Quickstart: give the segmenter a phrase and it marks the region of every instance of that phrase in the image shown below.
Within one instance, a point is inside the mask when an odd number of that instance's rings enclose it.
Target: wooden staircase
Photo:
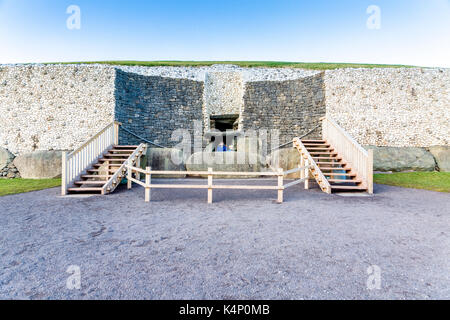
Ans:
[[[301,140],[302,143],[314,162],[325,177],[330,186],[331,191],[339,191],[343,190],[354,191],[367,191],[367,187],[362,185],[363,182],[352,168],[339,154],[331,144],[324,140]]]
[[[139,166],[140,158],[145,151],[146,146],[143,144],[139,145],[114,145],[108,149],[93,165],[86,169],[84,173],[80,175],[78,179],[73,182],[73,186],[69,187],[66,191],[70,194],[105,194],[113,192],[127,174],[126,164],[129,163]]]

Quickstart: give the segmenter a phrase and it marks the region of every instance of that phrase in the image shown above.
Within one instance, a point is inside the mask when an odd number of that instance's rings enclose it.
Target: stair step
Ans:
[[[110,159],[102,158],[97,161],[101,162],[114,161],[118,162],[119,161],[121,161],[122,162],[126,160],[128,157],[124,159]]]
[[[136,150],[134,149],[116,149],[114,148],[107,151],[112,152],[123,152],[130,153],[130,154],[134,152]]]
[[[302,143],[326,143],[326,141],[324,140],[301,140]]]
[[[115,154],[107,153],[109,154],[105,154],[104,157],[116,157],[125,158],[125,159],[129,157],[132,154],[127,154],[123,153],[119,154]]]
[[[94,187],[87,187],[85,188],[79,187],[77,188],[68,188],[68,191],[71,192],[82,192],[93,191],[97,191],[101,192],[103,190],[102,188]]]
[[[113,148],[116,149],[133,149],[133,151],[140,146],[136,145],[114,145]]]
[[[350,180],[352,179],[328,179],[328,182],[343,183],[361,183],[362,181],[358,179]]]
[[[344,162],[326,162],[316,161],[315,160],[316,164],[325,165],[340,165],[345,166],[348,164]]]
[[[108,181],[104,180],[106,181],[95,181],[91,180],[89,181],[77,181],[73,184],[78,185],[103,185]]]
[[[123,162],[122,163],[118,164],[120,163],[110,163],[109,166],[118,167],[120,167],[121,166]],[[103,159],[98,160],[101,162],[112,161],[116,161],[116,162],[120,160]],[[94,164],[94,166],[99,167],[103,166],[104,165],[106,164],[102,164],[96,163],[98,164]]]
[[[333,173],[330,172],[326,173],[322,173],[326,176],[341,176],[356,177],[356,174],[354,173]]]
[[[312,157],[313,159],[324,160],[336,160],[341,161],[342,159],[342,157]]]
[[[312,155],[337,155],[337,153],[335,152],[308,152]]]
[[[108,179],[113,176],[111,175],[82,175],[81,178],[89,179],[92,178],[106,178]],[[90,171],[89,169],[88,171]],[[98,172],[97,170],[96,172]]]
[[[331,185],[331,189],[336,190],[359,190],[363,191],[367,190],[367,188],[360,186],[345,186],[335,185]]]
[[[88,169],[87,172],[104,172],[108,170],[105,169]],[[115,172],[119,170],[117,169],[110,169],[107,171],[111,172]]]
[[[351,169],[349,168],[344,168],[328,167],[320,167],[321,172],[322,171],[325,170],[329,170],[333,171],[338,170],[347,171],[351,171]],[[325,173],[324,175],[326,175]]]
[[[334,148],[326,147],[321,147],[315,148],[317,147],[309,148],[308,147],[306,148],[310,153],[310,151],[319,150],[334,150]]]
[[[309,147],[329,147],[332,145],[328,144],[316,144],[304,143],[303,145],[308,148]]]

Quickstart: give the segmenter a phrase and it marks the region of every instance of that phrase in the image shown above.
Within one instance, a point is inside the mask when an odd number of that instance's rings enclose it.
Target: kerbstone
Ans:
[[[450,172],[450,146],[433,146],[429,148],[430,153],[434,156],[435,159],[440,171],[446,172]]]
[[[8,150],[4,148],[0,147],[0,171],[1,171],[11,163],[14,159],[14,155]]]
[[[17,168],[22,178],[31,179],[35,179],[56,178],[61,176],[62,155],[62,151],[36,151],[34,152],[25,154],[17,156],[14,161],[14,164]]]
[[[198,152],[191,155],[186,161],[186,169],[189,171],[208,171],[208,168],[212,168],[213,171],[238,172],[263,172],[269,170],[265,163],[265,159],[262,159],[258,154],[241,152],[228,151],[226,152]],[[236,176],[230,175],[228,176],[221,176],[221,178],[231,178]],[[248,176],[249,177],[259,177],[256,173],[255,176]],[[241,175],[240,178],[244,178]]]
[[[436,164],[434,158],[431,153],[424,148],[410,147],[406,147],[402,148],[398,147],[381,147],[369,146],[365,149],[374,149],[374,171],[392,171],[396,172],[407,171],[434,171]]]
[[[271,166],[275,168],[281,168],[285,171],[300,167],[300,154],[297,149],[291,148],[282,149],[276,150],[269,155],[268,160]],[[296,172],[285,176],[286,178],[291,179],[296,179],[300,178],[300,172]]]
[[[152,170],[171,171],[185,171],[185,167],[183,159],[183,154],[182,150],[174,148],[148,148],[146,155],[142,158],[141,165],[142,167],[149,166]],[[178,178],[185,177],[184,173],[179,175],[163,176],[166,178]],[[154,175],[155,177],[159,177],[158,175]]]

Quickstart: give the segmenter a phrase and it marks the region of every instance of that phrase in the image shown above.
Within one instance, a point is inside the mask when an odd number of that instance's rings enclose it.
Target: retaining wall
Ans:
[[[450,145],[450,69],[392,68],[376,69],[341,69],[325,72],[325,88],[327,113],[332,117],[361,144],[368,145],[406,147],[426,147],[436,145]]]

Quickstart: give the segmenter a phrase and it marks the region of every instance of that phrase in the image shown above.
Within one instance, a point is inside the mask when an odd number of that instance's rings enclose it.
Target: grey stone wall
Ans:
[[[202,121],[203,91],[203,82],[185,79],[168,78],[157,76],[148,76],[117,70],[115,95],[116,105],[115,114],[116,120],[120,121],[125,128],[149,140],[164,146],[174,146],[180,141],[171,141],[172,132],[177,129],[188,129],[193,136],[193,120]],[[142,141],[121,130],[119,139],[121,144],[135,144]]]
[[[242,114],[243,129],[268,129],[266,130],[277,129],[280,131],[280,143],[284,143],[290,141],[295,137],[305,134],[319,124],[319,118],[325,115],[325,99],[323,73],[295,80],[281,81],[265,81],[249,82],[245,83],[244,106]],[[319,137],[321,133],[318,129],[311,137]]]

